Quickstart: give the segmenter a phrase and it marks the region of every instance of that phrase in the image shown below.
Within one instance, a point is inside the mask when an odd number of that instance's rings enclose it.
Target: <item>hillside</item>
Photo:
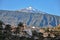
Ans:
[[[58,25],[59,23],[60,25],[60,16],[51,15],[43,12],[41,12],[37,11],[39,12],[31,10],[34,12],[29,12],[31,11],[30,9],[27,13],[26,8],[24,12],[24,10],[20,11],[22,10],[18,11],[10,11],[4,10],[0,10],[0,20],[1,20],[5,23],[7,24],[8,23],[12,25],[16,25],[20,22],[26,23],[28,26],[34,26],[45,27],[52,26],[53,27]]]

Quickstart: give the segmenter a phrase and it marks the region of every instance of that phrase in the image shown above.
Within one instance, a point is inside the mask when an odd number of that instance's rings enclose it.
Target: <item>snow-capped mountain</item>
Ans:
[[[27,8],[26,8],[16,11],[10,11],[4,10],[0,10],[0,20],[4,21],[3,22],[7,24],[8,23],[12,25],[16,25],[20,22],[26,23],[28,26],[33,26],[46,27],[50,26],[54,27],[58,25],[59,23],[60,25],[60,16],[57,16],[45,13],[46,12],[41,12],[41,11],[34,9],[36,8],[29,7]]]
[[[28,7],[20,10],[17,10],[21,12],[32,13],[39,13],[40,11],[32,7]]]

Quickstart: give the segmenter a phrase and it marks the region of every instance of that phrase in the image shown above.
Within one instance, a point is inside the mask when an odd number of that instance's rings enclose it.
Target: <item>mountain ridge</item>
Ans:
[[[4,10],[0,10],[0,21],[1,19],[4,23],[8,23],[12,25],[16,25],[20,22],[26,23],[28,26],[37,26],[42,27],[46,26],[46,27],[51,25],[53,27],[58,26],[56,25],[60,24],[60,16],[59,16],[48,14],[44,12],[40,13],[41,12],[37,13],[33,12],[35,13],[32,12],[27,12],[15,11]]]

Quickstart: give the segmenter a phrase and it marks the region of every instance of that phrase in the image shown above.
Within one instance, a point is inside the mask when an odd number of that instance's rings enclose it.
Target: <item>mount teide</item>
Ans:
[[[20,22],[26,23],[28,26],[33,26],[44,27],[48,27],[49,26],[54,27],[58,25],[59,23],[60,25],[60,16],[51,15],[41,11],[35,9],[31,7],[30,7],[16,11],[10,11],[4,10],[0,10],[0,21],[1,19],[4,23],[8,24],[7,23],[12,25],[16,25]]]

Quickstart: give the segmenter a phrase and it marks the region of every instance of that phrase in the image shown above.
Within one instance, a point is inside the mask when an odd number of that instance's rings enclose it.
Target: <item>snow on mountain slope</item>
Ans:
[[[59,23],[60,25],[60,16],[58,16],[47,14],[43,12],[37,10],[31,7],[27,7],[29,8],[25,8],[18,11],[10,11],[4,10],[0,10],[0,20],[1,20],[5,23],[7,24],[8,23],[12,25],[16,25],[20,22],[26,23],[28,26],[34,26],[45,27],[52,26],[53,27],[58,25]]]

